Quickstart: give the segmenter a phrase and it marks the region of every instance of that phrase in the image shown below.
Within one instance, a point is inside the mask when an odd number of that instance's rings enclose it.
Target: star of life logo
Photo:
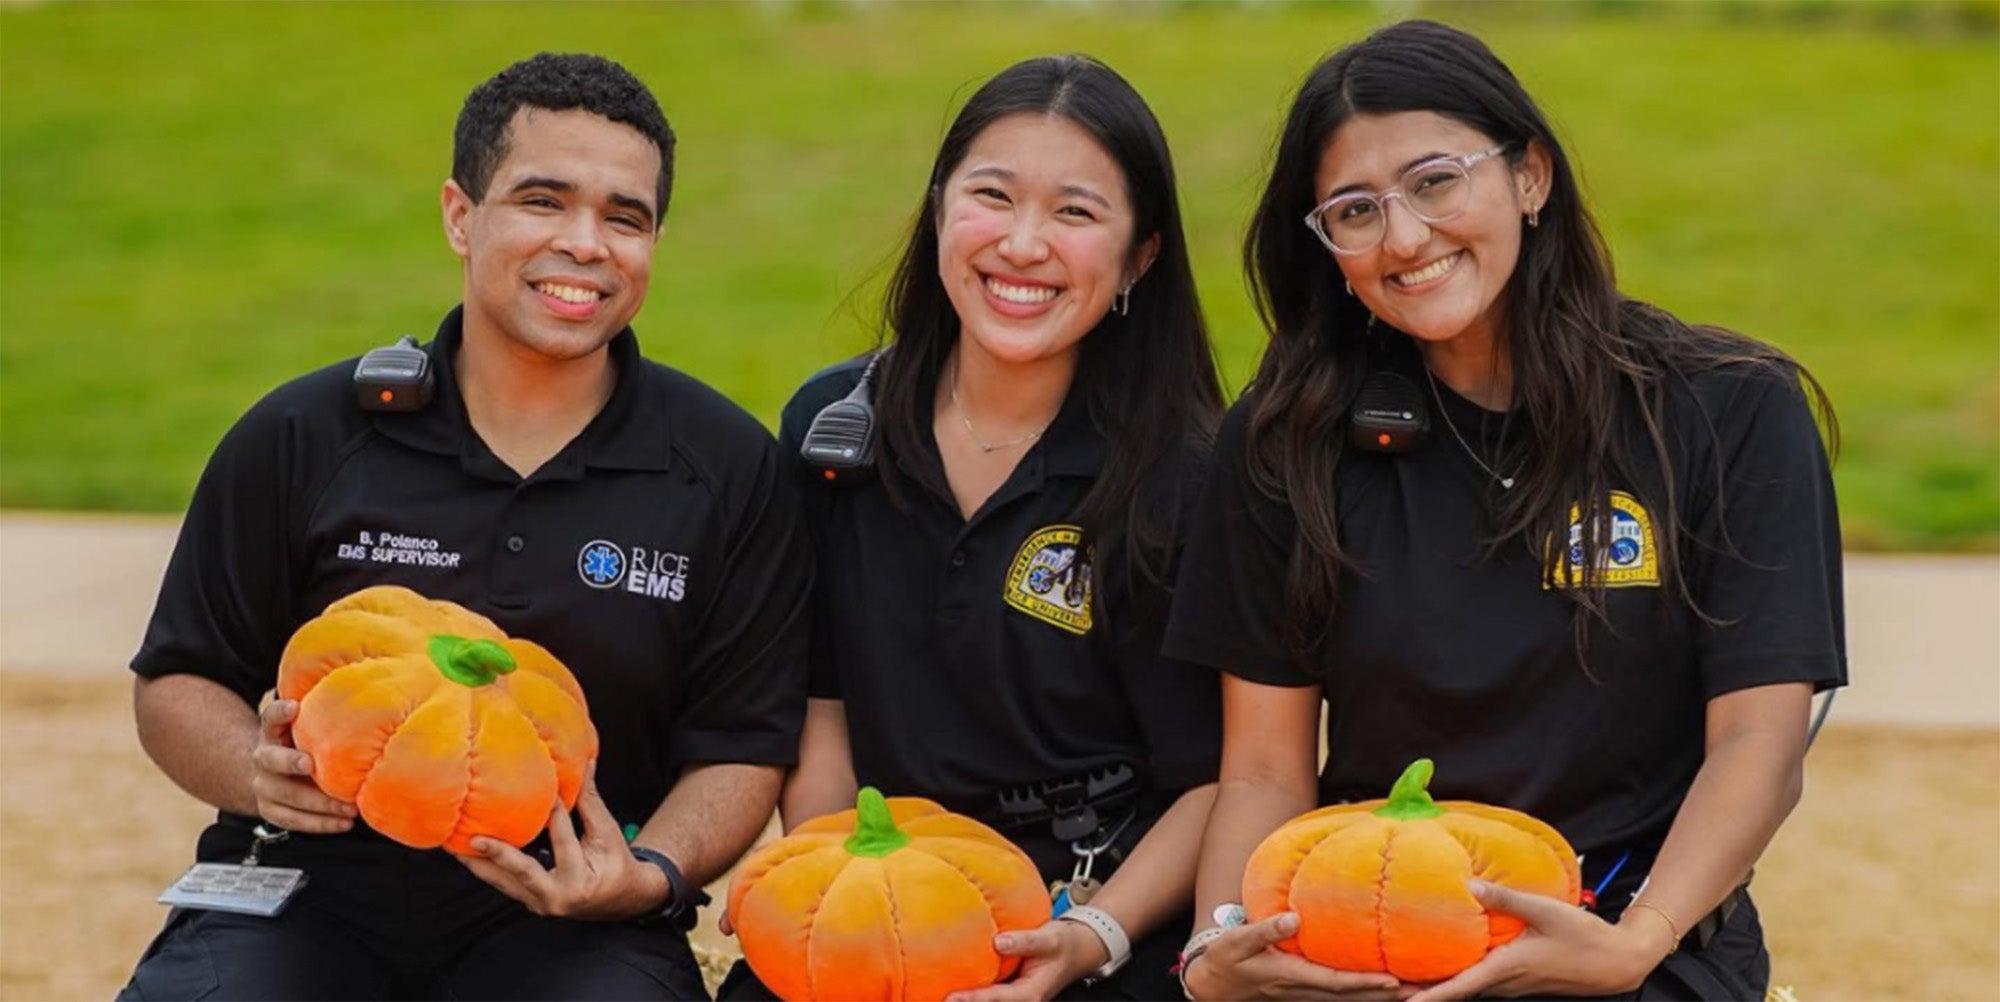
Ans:
[[[336,554],[337,559],[357,562],[454,569],[461,565],[461,552],[442,549],[439,539],[386,531],[359,531],[353,542],[337,543]]]
[[[627,547],[608,540],[597,539],[584,544],[577,556],[577,570],[582,582],[593,588],[603,590],[617,589],[652,598],[679,603],[685,595],[689,559],[679,553],[634,545]]]
[[[1072,634],[1085,635],[1092,628],[1092,577],[1089,552],[1081,545],[1081,530],[1075,526],[1060,525],[1044,527],[1031,535],[1022,545],[1009,569],[1004,595],[1007,606]]]

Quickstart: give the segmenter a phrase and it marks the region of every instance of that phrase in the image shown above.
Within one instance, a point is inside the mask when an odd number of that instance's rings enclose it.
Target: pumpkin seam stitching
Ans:
[[[1387,895],[1390,878],[1389,868],[1391,861],[1390,847],[1395,838],[1395,831],[1392,827],[1388,832],[1382,844],[1381,852],[1382,864],[1378,881],[1375,905],[1375,942],[1382,970],[1391,974],[1386,941]]]
[[[986,886],[974,875],[950,860],[934,854],[929,854],[962,877],[978,891],[986,905],[985,916],[996,937],[1000,931],[998,918],[995,913],[996,899]],[[996,976],[1005,963],[1001,963],[995,970]],[[1040,875],[1038,871],[1035,879],[1040,880]]]

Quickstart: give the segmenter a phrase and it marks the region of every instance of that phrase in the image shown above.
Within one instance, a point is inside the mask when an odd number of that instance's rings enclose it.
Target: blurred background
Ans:
[[[1325,53],[1401,17],[1430,16],[1477,32],[1509,63],[1560,129],[1631,295],[1775,342],[1806,364],[1832,393],[1844,434],[1836,475],[1849,551],[1848,610],[1857,685],[1812,753],[1808,795],[1757,870],[1778,980],[1804,999],[1993,997],[2000,982],[2000,781],[2000,244],[2000,1],[1965,2],[1155,3],[320,4],[0,3],[0,718],[0,1000],[113,995],[162,919],[151,897],[186,866],[193,835],[210,814],[155,771],[134,741],[123,661],[137,641],[179,513],[210,450],[236,416],[281,381],[412,332],[426,339],[460,287],[437,217],[454,119],[468,90],[508,63],[541,50],[602,52],[651,84],[680,136],[675,192],[638,331],[646,353],[719,387],[767,423],[806,375],[873,342],[881,289],[948,119],[978,83],[1020,58],[1067,50],[1100,56],[1149,98],[1173,145],[1201,292],[1232,396],[1251,373],[1264,341],[1241,280],[1240,244],[1286,104],[1306,70]],[[697,938],[726,953],[710,916]]]
[[[1853,547],[1907,550],[2000,550],[2000,3],[1374,4],[576,4],[6,4],[0,17],[0,507],[178,512],[208,452],[234,417],[281,380],[410,332],[426,337],[459,290],[458,268],[441,236],[436,198],[449,167],[451,124],[468,89],[507,63],[542,49],[599,51],[626,64],[654,88],[680,137],[677,183],[648,305],[635,324],[647,353],[718,386],[768,423],[805,375],[869,343],[885,276],[949,116],[979,82],[1022,57],[1072,49],[1096,54],[1130,79],[1162,119],[1176,157],[1197,272],[1232,394],[1251,373],[1263,340],[1241,281],[1239,243],[1289,97],[1317,57],[1396,17],[1435,16],[1477,32],[1514,68],[1562,131],[1616,256],[1624,288],[1692,320],[1721,324],[1776,342],[1811,367],[1834,397],[1846,435],[1837,474],[1845,530]]]

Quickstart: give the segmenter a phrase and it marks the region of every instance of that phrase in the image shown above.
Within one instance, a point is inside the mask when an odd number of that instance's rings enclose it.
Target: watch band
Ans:
[[[1080,905],[1071,907],[1058,917],[1058,921],[1071,921],[1086,926],[1101,940],[1109,956],[1107,962],[1085,976],[1086,982],[1109,978],[1118,972],[1131,958],[1130,940],[1122,925],[1109,914],[1098,908]]]
[[[670,890],[667,900],[659,910],[641,917],[641,921],[670,923],[684,930],[691,929],[696,922],[698,908],[710,901],[709,895],[697,889],[690,893],[689,884],[677,865],[663,853],[645,846],[629,845],[628,848],[634,858],[659,868],[667,880]]]
[[[1173,970],[1178,980],[1184,997],[1192,1002],[1195,998],[1188,989],[1187,980],[1188,970],[1193,961],[1204,955],[1212,944],[1224,934],[1225,929],[1220,927],[1209,927],[1194,933],[1185,945]]]

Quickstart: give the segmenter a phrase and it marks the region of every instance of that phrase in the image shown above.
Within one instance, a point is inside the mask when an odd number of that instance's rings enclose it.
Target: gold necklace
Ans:
[[[953,408],[974,444],[984,453],[990,453],[1000,450],[1014,447],[1031,442],[1040,437],[1053,422],[1052,418],[1040,428],[1014,439],[989,444],[979,435],[959,399],[957,381],[957,368],[954,364],[950,388],[950,398]]]

